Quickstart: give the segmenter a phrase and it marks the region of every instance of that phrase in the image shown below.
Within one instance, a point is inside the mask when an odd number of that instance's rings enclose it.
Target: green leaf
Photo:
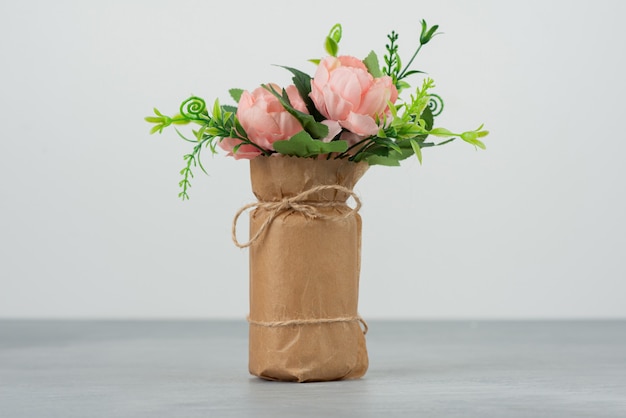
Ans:
[[[451,142],[455,140],[457,138],[452,138],[447,140],[446,140],[436,144],[432,144],[428,146],[439,146],[444,145]],[[424,146],[423,144],[422,147]]]
[[[232,97],[234,101],[238,103],[244,90],[243,89],[233,88],[229,90],[229,91],[230,96]]]
[[[329,55],[336,57],[338,52],[338,44],[335,40],[330,37],[327,37],[326,40],[325,44],[325,48]]]
[[[338,23],[333,26],[329,32],[328,37],[333,39],[336,43],[339,43],[342,37],[342,28],[341,24]]]
[[[214,103],[213,109],[212,112],[213,117],[217,119],[221,118],[221,114],[222,112],[220,104],[218,99],[216,99]]]
[[[204,132],[207,134],[215,137],[216,136],[220,136],[221,132],[219,128],[213,127],[207,127]]]
[[[427,106],[428,107],[425,107],[420,117],[425,123],[425,124],[424,128],[427,130],[431,130],[433,126],[434,122],[434,117],[431,109]]]
[[[400,161],[396,158],[385,156],[374,155],[370,155],[362,159],[362,161],[366,161],[370,165],[396,166],[400,166]]]
[[[222,110],[227,113],[229,113],[236,114],[236,113],[238,109],[237,107],[228,105],[222,105]],[[225,117],[226,119],[226,116]]]
[[[378,78],[383,76],[383,75],[380,69],[379,62],[377,56],[373,50],[368,55],[363,61],[369,72],[373,77]]]
[[[392,140],[388,138],[375,137],[377,138],[373,138],[373,140],[376,144],[384,146],[384,147],[392,149],[398,152],[401,152],[401,148]]]
[[[308,61],[316,65],[319,65],[321,61],[321,59],[309,59]]]
[[[428,132],[432,135],[440,137],[445,137],[454,136],[456,135],[447,129],[443,128],[435,128]]]
[[[198,142],[197,140],[193,140],[189,139],[182,134],[178,129],[175,129],[176,132],[180,138],[188,142],[190,142],[194,143]]]
[[[469,143],[481,149],[485,150],[486,148],[485,144],[479,140],[471,137],[472,136],[464,136],[465,133],[461,135],[461,139],[465,140],[464,141]]]
[[[434,25],[429,31],[427,34],[427,38],[429,42],[433,37],[434,37],[435,33],[439,26],[438,25]]]
[[[322,154],[326,154],[335,152],[339,153],[348,150],[348,143],[345,141],[341,141],[321,142],[323,141],[313,139],[306,131],[301,131],[288,140],[282,141],[277,141],[273,143],[274,148],[278,153],[300,157],[310,157]]]
[[[478,136],[478,134],[477,133],[473,131],[468,131],[470,132],[463,132],[461,135],[461,139],[462,139],[467,142],[471,142],[477,140]]]
[[[413,139],[411,139],[409,140],[413,150],[415,153],[417,157],[420,164],[422,164],[422,155],[420,147],[417,141]]]
[[[298,91],[300,95],[303,100],[308,97],[311,91],[311,77],[307,74],[297,69],[291,67],[283,66],[279,66],[289,71],[293,74],[292,80]]]
[[[231,133],[230,136],[235,138],[240,137],[247,138],[247,134],[246,134],[245,130],[238,119],[236,117],[234,122],[235,126],[231,129]]]
[[[325,119],[319,112],[315,106],[310,96],[311,90],[311,77],[307,74],[297,69],[290,67],[284,66],[280,66],[289,71],[293,74],[292,80],[297,89],[300,96],[304,102],[309,112],[314,118],[317,121],[322,121]]]
[[[404,89],[407,89],[411,87],[410,84],[405,81],[399,81],[396,83],[396,87],[399,92]]]
[[[405,72],[403,76],[406,77],[413,74],[424,73],[424,71],[415,70],[412,70]]]
[[[422,28],[420,38],[420,44],[423,45],[427,44],[432,38],[435,34],[435,33],[439,26],[435,25],[429,29],[428,30],[427,24],[425,20],[422,20],[421,23]]]
[[[427,31],[427,24],[425,20],[423,18],[420,23],[421,23],[421,29],[420,42],[422,42],[422,38],[426,35]]]

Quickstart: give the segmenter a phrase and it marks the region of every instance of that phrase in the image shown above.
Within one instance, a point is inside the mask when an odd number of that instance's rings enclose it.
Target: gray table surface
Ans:
[[[383,322],[372,321],[367,337],[371,368],[363,379],[352,381],[298,384],[263,381],[247,374],[247,325],[242,321],[28,321],[0,320],[0,418],[39,417],[385,417],[404,416],[445,417],[626,417],[626,321]]]

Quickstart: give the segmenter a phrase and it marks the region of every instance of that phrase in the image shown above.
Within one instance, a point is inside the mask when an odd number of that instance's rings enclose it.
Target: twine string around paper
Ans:
[[[232,227],[232,239],[235,245],[240,248],[250,247],[265,233],[267,229],[277,216],[282,213],[289,210],[300,213],[309,218],[326,220],[329,219],[346,218],[355,214],[361,209],[361,202],[357,195],[347,187],[339,185],[320,185],[304,191],[292,197],[285,198],[279,201],[259,201],[248,204],[239,209],[233,220]],[[242,244],[238,241],[236,230],[239,217],[248,210],[260,208],[269,212],[269,214],[254,236],[247,242]],[[337,215],[328,215],[321,212],[319,208],[347,206],[345,202],[337,201],[311,201],[306,199],[311,195],[315,193],[326,191],[327,190],[332,190],[345,193],[355,201],[355,207],[343,214]]]
[[[368,330],[368,326],[365,320],[359,315],[347,317],[308,319],[298,319],[278,321],[260,321],[252,320],[248,315],[247,319],[249,323],[253,325],[273,328],[277,327],[281,327],[303,325],[328,324],[335,323],[359,322],[363,327],[363,335],[367,334]]]

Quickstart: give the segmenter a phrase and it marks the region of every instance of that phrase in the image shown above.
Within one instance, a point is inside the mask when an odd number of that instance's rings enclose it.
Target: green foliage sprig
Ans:
[[[423,73],[423,71],[415,70],[410,70],[410,67],[423,46],[430,42],[437,33],[438,25],[435,25],[429,28],[425,20],[421,20],[421,33],[419,39],[419,44],[417,48],[407,64],[403,68],[399,52],[399,48],[397,43],[399,35],[393,30],[387,37],[389,41],[385,46],[387,53],[384,57],[386,67],[383,68],[383,73],[391,77],[399,93],[403,89],[410,87],[408,83],[402,80],[413,74]]]
[[[341,24],[337,23],[330,30],[328,34],[325,39],[324,46],[327,53],[331,56],[336,57],[338,53],[339,47],[339,43],[342,37],[342,28]],[[319,59],[309,59],[309,61],[317,65],[322,61]]]
[[[184,140],[195,144],[191,153],[183,155],[185,164],[180,173],[182,178],[179,182],[180,191],[178,195],[183,201],[189,199],[188,191],[191,186],[191,180],[194,176],[193,169],[199,167],[206,175],[207,171],[201,163],[201,151],[208,147],[213,155],[217,153],[216,145],[224,138],[228,137],[238,139],[242,141],[232,152],[236,152],[238,148],[244,145],[251,145],[261,150],[265,156],[271,153],[249,140],[245,131],[235,116],[236,107],[220,105],[219,100],[215,100],[211,114],[207,110],[205,101],[197,96],[192,96],[181,103],[179,114],[171,117],[162,114],[158,109],[154,109],[155,116],[147,116],[145,120],[156,125],[151,129],[151,133],[162,132],[163,128],[173,124],[182,125],[192,122],[201,126],[198,130],[191,130],[195,138],[191,139],[186,137],[177,130],[178,135]],[[241,91],[234,89],[229,92],[238,99]]]

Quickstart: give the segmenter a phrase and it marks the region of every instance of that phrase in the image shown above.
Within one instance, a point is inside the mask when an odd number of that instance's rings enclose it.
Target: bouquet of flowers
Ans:
[[[443,99],[431,92],[435,87],[434,80],[426,76],[405,101],[398,94],[411,88],[407,78],[423,71],[409,69],[421,49],[437,35],[438,24],[430,27],[422,20],[418,47],[405,66],[399,56],[398,35],[394,30],[389,34],[382,68],[374,50],[363,60],[350,56],[337,56],[342,30],[340,23],[333,26],[325,40],[325,48],[329,56],[311,61],[318,66],[313,77],[292,67],[283,67],[293,74],[293,84],[283,88],[273,83],[263,84],[251,92],[236,88],[228,91],[238,106],[222,105],[216,99],[210,111],[202,98],[193,96],[182,102],[176,115],[168,117],[155,108],[155,116],[149,116],[144,119],[154,125],[150,133],[162,132],[165,127],[193,123],[199,125],[190,139],[178,132],[181,138],[194,144],[192,151],[184,156],[185,165],[181,172],[179,198],[187,199],[194,167],[198,167],[206,173],[200,158],[202,148],[208,148],[215,154],[218,146],[236,159],[252,159],[259,156],[286,155],[306,158],[343,159],[355,162],[363,161],[370,165],[398,166],[400,161],[414,155],[422,162],[422,149],[445,144],[459,138],[476,147],[484,149],[486,145],[479,139],[489,134],[480,126],[474,130],[456,133],[442,127],[434,127],[434,119],[443,109]],[[443,141],[429,140],[429,136]]]
[[[176,130],[181,138],[194,144],[192,151],[185,155],[179,197],[188,199],[193,170],[197,167],[206,172],[201,161],[201,151],[207,147],[215,154],[220,148],[236,159],[250,159],[252,189],[258,201],[245,206],[235,215],[232,238],[237,246],[250,248],[249,372],[264,379],[305,382],[358,378],[367,371],[368,361],[364,335],[368,327],[357,312],[360,265],[361,233],[360,201],[352,188],[371,165],[398,166],[402,160],[414,155],[422,162],[422,149],[445,144],[458,138],[478,148],[486,148],[481,139],[488,134],[481,126],[474,130],[457,133],[434,125],[434,118],[443,110],[443,100],[432,92],[435,86],[431,78],[425,76],[403,101],[399,94],[412,88],[406,79],[423,72],[409,69],[419,52],[437,33],[438,25],[430,27],[422,20],[418,46],[406,64],[400,59],[397,32],[389,33],[382,67],[374,51],[363,59],[337,54],[343,30],[340,24],[333,26],[325,40],[326,58],[312,60],[317,67],[313,77],[292,67],[283,67],[293,75],[293,84],[285,87],[272,83],[264,84],[250,92],[231,88],[230,94],[238,106],[223,105],[216,99],[210,110],[203,99],[193,96],[182,102],[178,115],[166,116],[154,108],[155,116],[145,117],[153,126],[151,133],[162,132],[163,128],[193,123],[197,126],[191,139]],[[240,215],[250,209],[250,240],[242,245],[237,239],[236,222]],[[350,197],[356,202],[352,208],[346,202]]]

